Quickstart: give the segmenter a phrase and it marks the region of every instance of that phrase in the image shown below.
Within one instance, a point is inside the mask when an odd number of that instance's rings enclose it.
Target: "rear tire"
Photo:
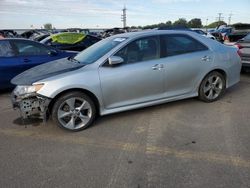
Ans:
[[[74,92],[70,92],[63,95],[56,100],[52,109],[52,117],[53,121],[55,121],[59,127],[70,131],[80,131],[85,129],[90,126],[93,122],[96,116],[96,108],[94,104],[94,103],[89,96],[84,93],[75,91]]]
[[[213,102],[217,100],[225,93],[226,85],[225,77],[220,73],[216,71],[213,71],[206,76],[201,83],[199,89],[199,99],[205,102]]]

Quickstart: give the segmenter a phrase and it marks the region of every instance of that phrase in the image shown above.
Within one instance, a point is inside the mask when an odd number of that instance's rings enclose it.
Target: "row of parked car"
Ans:
[[[74,56],[79,52],[84,50],[95,43],[102,39],[88,34],[73,32],[61,32],[63,33],[49,34],[42,33],[36,36],[33,40],[22,38],[17,38],[13,37],[9,38],[2,38],[0,41],[0,72],[1,76],[0,83],[0,89],[10,88],[14,86],[9,82],[13,77],[28,69],[41,64],[58,59]],[[38,38],[43,40],[39,41]],[[28,36],[28,33],[25,34]],[[29,35],[30,37],[33,35]]]
[[[250,24],[246,24],[238,23],[240,24],[235,24],[231,26],[229,26],[223,25],[219,27],[214,30],[210,30],[210,33],[219,41],[225,43],[229,43],[236,42],[241,39],[245,37],[249,32],[250,34]]]

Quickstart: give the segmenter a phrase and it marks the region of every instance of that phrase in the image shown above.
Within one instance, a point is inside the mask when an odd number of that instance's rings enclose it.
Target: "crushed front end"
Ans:
[[[42,120],[46,121],[46,115],[48,108],[49,102],[50,104],[51,99],[48,98],[40,95],[35,92],[26,93],[22,93],[19,91],[18,90],[20,86],[19,86],[15,88],[15,89],[12,93],[11,98],[13,106],[14,109],[18,109],[20,112],[20,114],[23,119],[32,118],[34,117],[44,119]]]

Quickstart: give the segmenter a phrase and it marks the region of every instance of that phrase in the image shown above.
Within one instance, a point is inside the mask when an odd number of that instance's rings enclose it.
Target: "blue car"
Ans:
[[[12,78],[24,71],[40,64],[59,59],[67,57],[76,55],[77,52],[63,51],[47,46],[43,44],[25,39],[1,39],[0,42],[0,89],[5,89],[13,87],[10,81]]]

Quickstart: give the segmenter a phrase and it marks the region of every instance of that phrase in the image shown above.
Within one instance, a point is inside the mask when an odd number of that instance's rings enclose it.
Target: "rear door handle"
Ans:
[[[211,57],[207,56],[205,56],[200,59],[203,61],[210,61],[211,59]]]
[[[164,68],[163,64],[154,64],[156,65],[152,66],[152,69],[155,70],[160,70]]]
[[[31,61],[31,60],[26,58],[22,60],[24,61],[22,62],[27,63]]]

